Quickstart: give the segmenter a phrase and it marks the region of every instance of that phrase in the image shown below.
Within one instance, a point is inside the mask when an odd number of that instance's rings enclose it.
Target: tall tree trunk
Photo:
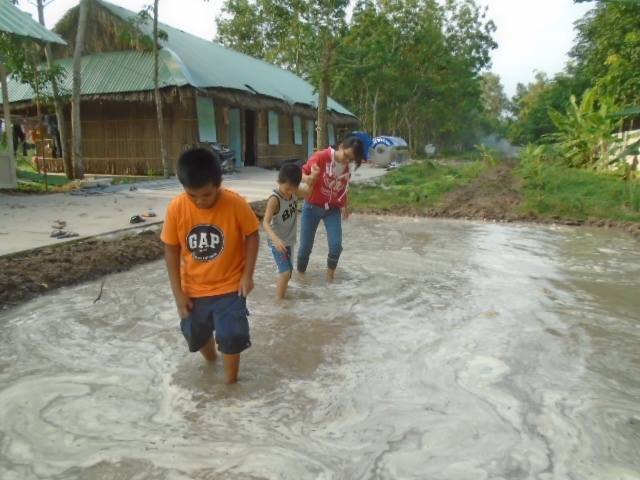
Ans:
[[[16,169],[17,168],[13,145],[13,133],[10,112],[10,108],[8,92],[7,75],[7,70],[4,65],[0,62],[0,85],[2,89],[4,118],[5,127],[9,160],[9,165],[10,177],[7,179],[9,184],[13,186],[17,186]]]
[[[159,0],[154,0],[153,38],[154,70],[154,95],[155,99],[157,120],[158,126],[161,158],[163,169],[163,176],[167,179],[171,173],[171,167],[169,162],[165,145],[165,136],[163,119],[162,100],[159,85],[159,69],[158,28],[158,8]]]
[[[319,150],[328,147],[327,128],[327,98],[330,94],[331,76],[331,65],[333,45],[330,34],[325,34],[321,63],[320,81],[318,97],[317,130],[317,146]]]
[[[360,91],[360,94],[358,98],[358,103],[359,111],[362,112],[360,120],[361,128],[366,131],[371,129],[368,129],[369,123],[369,109],[368,105],[369,101],[369,88],[368,83],[365,79],[364,84],[364,89]]]
[[[372,134],[374,137],[377,136],[378,127],[377,122],[378,101],[379,95],[379,87],[377,87],[376,90],[374,97],[373,106],[373,110],[372,117],[373,115],[372,126]]]
[[[69,179],[73,178],[73,170],[70,152],[68,150],[68,134],[64,114],[64,106],[59,94],[59,87],[55,77],[52,81],[52,88],[60,142],[61,155],[63,159],[64,171]],[[45,50],[47,64],[49,69],[53,69],[53,57],[50,43],[45,43]],[[38,14],[40,24],[46,27],[44,17],[44,9],[43,0],[37,0]]]
[[[72,101],[72,123],[73,145],[73,173],[74,178],[80,179],[84,177],[84,162],[82,144],[81,119],[80,111],[81,81],[81,63],[84,44],[88,10],[88,0],[81,0],[79,8],[79,15],[76,39],[73,61],[73,78]]]
[[[411,154],[413,155],[414,151],[414,145],[412,135],[412,127],[411,123],[409,119],[409,114],[405,114],[405,123],[407,127],[408,137],[408,147]]]

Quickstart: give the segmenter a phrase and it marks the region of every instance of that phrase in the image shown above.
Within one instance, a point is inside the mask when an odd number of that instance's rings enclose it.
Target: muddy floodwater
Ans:
[[[225,387],[221,363],[207,365],[198,355],[187,353],[162,263],[157,262],[106,278],[101,299],[95,303],[101,281],[64,289],[0,314],[0,479],[5,480],[55,479],[454,479],[592,479],[623,480],[640,479],[640,243],[622,234],[597,230],[364,217],[345,223],[345,250],[335,285],[324,285],[325,237],[319,234],[306,279],[293,281],[288,302],[274,303],[274,268],[268,250],[262,246],[256,276],[256,289],[249,301],[253,346],[242,355],[240,384]]]

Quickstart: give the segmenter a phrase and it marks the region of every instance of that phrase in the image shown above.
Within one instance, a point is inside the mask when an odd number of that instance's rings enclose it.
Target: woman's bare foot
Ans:
[[[326,274],[326,281],[330,283],[334,281],[335,273],[335,269],[327,269]]]

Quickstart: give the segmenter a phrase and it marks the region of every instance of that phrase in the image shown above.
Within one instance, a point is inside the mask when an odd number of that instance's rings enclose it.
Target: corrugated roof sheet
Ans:
[[[164,24],[159,27],[167,33],[168,38],[160,52],[161,60],[160,80],[162,86],[178,86],[191,85],[198,88],[227,88],[276,98],[291,104],[317,105],[317,96],[312,85],[294,74],[283,69]],[[82,73],[82,95],[131,92],[153,90],[153,54],[128,51],[83,56]],[[9,91],[12,102],[27,100],[34,97],[29,87],[10,80]],[[134,12],[101,0],[96,1],[118,17],[126,21],[135,16]],[[72,58],[58,61],[68,73],[63,87],[71,88]],[[351,112],[329,97],[328,108],[337,113],[354,116]],[[145,34],[152,35],[152,26],[144,24],[141,28]]]
[[[81,91],[83,95],[91,95],[149,91],[154,89],[153,76],[153,54],[133,51],[124,51],[90,55],[82,58],[81,71],[82,84]],[[177,65],[175,57],[169,52],[162,50],[160,54],[160,64],[159,75],[161,87],[170,86],[183,86],[189,83],[182,73],[181,67]],[[29,85],[17,82],[13,79],[9,79],[10,102],[28,101],[34,97],[34,93]],[[64,70],[66,74],[60,85],[61,92],[70,94],[72,87],[72,79],[73,59],[65,59],[57,62]]]
[[[0,32],[7,32],[12,34],[52,43],[67,44],[64,40],[56,34],[48,30],[37,22],[28,14],[20,10],[7,0],[0,0]]]
[[[189,77],[193,86],[204,88],[209,87],[231,88],[251,93],[256,93],[280,99],[288,103],[298,103],[317,106],[317,97],[311,84],[292,73],[273,65],[225,47],[215,42],[206,40],[165,24],[160,24],[160,28],[169,35],[163,46],[176,54],[186,69],[185,77]],[[128,20],[137,15],[134,12],[102,0],[97,1],[114,14],[124,20]],[[338,113],[354,116],[353,114],[333,99],[328,99],[328,108]],[[152,27],[150,23],[140,26],[145,34],[152,36]]]

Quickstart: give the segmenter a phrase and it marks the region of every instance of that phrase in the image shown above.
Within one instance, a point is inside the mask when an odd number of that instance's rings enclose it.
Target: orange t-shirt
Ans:
[[[163,242],[170,245],[179,245],[181,250],[181,283],[184,293],[190,297],[204,297],[237,292],[245,264],[245,237],[258,231],[259,225],[257,217],[247,202],[235,192],[221,188],[213,208],[201,209],[196,206],[186,193],[177,196],[169,204],[161,236]]]

